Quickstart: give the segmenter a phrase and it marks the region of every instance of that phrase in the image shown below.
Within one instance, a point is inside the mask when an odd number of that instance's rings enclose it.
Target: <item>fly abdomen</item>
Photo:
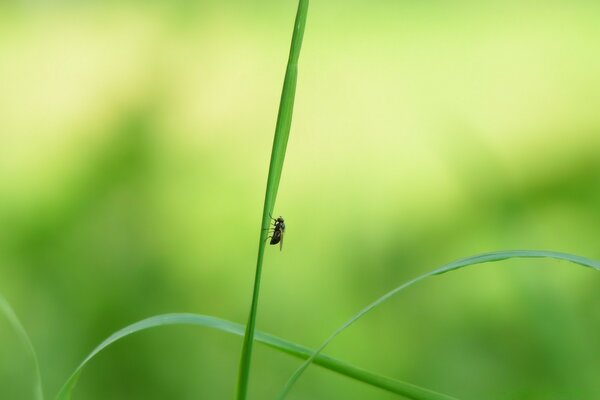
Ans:
[[[276,219],[274,219],[273,232],[270,243],[271,245],[280,244],[280,250],[282,249],[283,241],[285,230],[285,223],[283,217],[282,218],[281,216]]]

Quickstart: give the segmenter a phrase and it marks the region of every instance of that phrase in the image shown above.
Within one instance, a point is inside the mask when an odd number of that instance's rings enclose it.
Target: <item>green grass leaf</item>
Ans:
[[[298,61],[306,22],[309,0],[300,0],[298,6],[287,67],[281,97],[272,150],[263,210],[254,285],[251,306],[246,328],[239,367],[237,400],[245,400],[247,396],[254,334],[255,330],[263,260],[269,226],[271,221],[270,216],[272,214],[277,195],[280,180],[291,126],[296,87],[298,70]]]
[[[17,334],[19,338],[26,348],[32,359],[34,370],[33,398],[37,400],[44,400],[40,368],[37,355],[32,343],[25,329],[7,300],[0,294],[0,311],[5,315]]]
[[[191,314],[166,314],[152,317],[132,324],[118,331],[106,339],[90,353],[76,369],[63,386],[57,396],[56,400],[67,400],[71,399],[73,391],[83,370],[96,355],[115,342],[128,336],[141,331],[167,325],[192,325],[215,329],[240,336],[244,335],[245,327],[240,324],[210,316]],[[415,393],[427,394],[431,398],[442,400],[453,400],[450,397],[436,394],[436,393],[417,386],[372,373],[325,355],[319,354],[314,360],[315,364],[349,377],[396,394],[405,395],[410,399],[426,398],[410,396]],[[255,336],[255,340],[290,355],[303,359],[307,359],[314,354],[314,350],[285,340],[269,334],[258,331]]]
[[[473,265],[515,258],[550,258],[565,261],[598,270],[600,270],[600,262],[583,257],[566,253],[551,251],[521,250],[516,250],[512,251],[501,251],[486,253],[462,259],[445,265],[415,278],[399,286],[385,294],[367,306],[356,314],[336,330],[333,334],[329,336],[312,356],[308,359],[295,371],[286,384],[279,396],[280,400],[284,399],[291,389],[294,384],[309,366],[330,343],[341,333],[359,319],[383,303],[403,290],[427,278]],[[440,397],[410,397],[414,399],[427,400],[436,400]]]

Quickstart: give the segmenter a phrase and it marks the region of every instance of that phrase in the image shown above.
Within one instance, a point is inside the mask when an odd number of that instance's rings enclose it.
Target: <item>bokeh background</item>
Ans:
[[[275,120],[296,6],[295,1],[2,1],[0,8],[0,291],[16,309],[39,354],[46,392],[50,398],[87,353],[112,332],[139,319],[165,312],[199,312],[244,323],[249,309],[262,206]],[[453,260],[485,251],[520,248],[553,249],[600,259],[600,23],[600,2],[578,0],[566,2],[505,1],[406,2],[312,1],[305,35],[292,131],[275,213],[285,216],[288,228],[283,252],[269,247],[264,270],[258,328],[314,348],[360,308],[404,281]],[[343,333],[327,352],[356,365],[466,399],[600,399],[600,273],[551,260],[520,260],[485,265],[431,279],[399,295]],[[225,399],[234,397],[241,338],[199,328],[169,326],[127,338],[99,356],[84,373],[75,397],[82,399]],[[31,371],[28,356],[4,316],[0,318],[0,399],[30,399]],[[297,385],[289,399],[391,399],[396,397],[313,366]],[[251,393],[253,399],[272,399],[300,362],[259,345],[254,352]]]

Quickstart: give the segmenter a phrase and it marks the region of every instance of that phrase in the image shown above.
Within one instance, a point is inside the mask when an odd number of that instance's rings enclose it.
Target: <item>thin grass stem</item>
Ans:
[[[252,353],[254,339],[263,262],[267,236],[267,231],[269,227],[281,176],[291,126],[298,70],[298,61],[301,48],[307,15],[309,0],[300,0],[298,6],[287,67],[281,97],[274,138],[264,203],[253,292],[249,316],[247,322],[239,367],[237,395],[237,400],[245,400],[247,396]]]
[[[15,312],[6,299],[0,294],[0,310],[6,317],[15,330],[19,338],[26,348],[31,357],[33,363],[34,369],[33,398],[37,400],[44,400],[42,381],[38,357],[30,338]]]

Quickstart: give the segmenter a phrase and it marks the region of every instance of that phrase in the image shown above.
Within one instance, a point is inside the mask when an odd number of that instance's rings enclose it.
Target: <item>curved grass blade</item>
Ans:
[[[44,400],[41,375],[39,363],[35,349],[25,329],[18,318],[15,312],[5,298],[0,294],[0,311],[5,314],[8,320],[18,335],[19,338],[27,349],[32,359],[34,366],[33,398],[37,400]]]
[[[74,389],[84,368],[96,355],[115,342],[135,333],[157,327],[171,325],[196,325],[238,335],[243,337],[245,328],[243,325],[209,316],[193,314],[166,314],[156,316],[137,322],[118,331],[105,340],[90,353],[76,369],[63,386],[57,396],[57,400],[70,400]],[[325,355],[319,355],[314,360],[315,364],[349,377],[393,393],[399,394],[415,400],[424,399],[455,400],[447,396],[439,395],[435,398],[436,393],[420,387],[369,372]],[[288,354],[303,359],[307,359],[314,354],[314,350],[259,331],[256,333],[255,340]]]
[[[301,48],[307,15],[309,0],[300,0],[298,6],[287,67],[281,97],[272,150],[263,209],[258,252],[252,300],[244,338],[239,368],[237,395],[237,400],[245,400],[247,396],[252,350],[256,321],[263,260],[270,221],[276,198],[284,161],[291,126],[298,71],[298,61]]]
[[[504,260],[514,258],[549,258],[566,261],[586,267],[600,270],[600,262],[583,257],[566,253],[551,251],[521,250],[515,250],[511,251],[499,251],[486,253],[466,258],[452,262],[415,278],[399,286],[385,294],[373,302],[356,314],[336,330],[333,334],[329,336],[312,356],[308,359],[295,371],[286,384],[279,396],[280,400],[284,399],[291,389],[294,384],[300,377],[303,373],[327,346],[343,331],[359,319],[401,291],[427,278],[469,266],[479,264]],[[434,397],[423,397],[423,400],[430,399],[437,399]]]

